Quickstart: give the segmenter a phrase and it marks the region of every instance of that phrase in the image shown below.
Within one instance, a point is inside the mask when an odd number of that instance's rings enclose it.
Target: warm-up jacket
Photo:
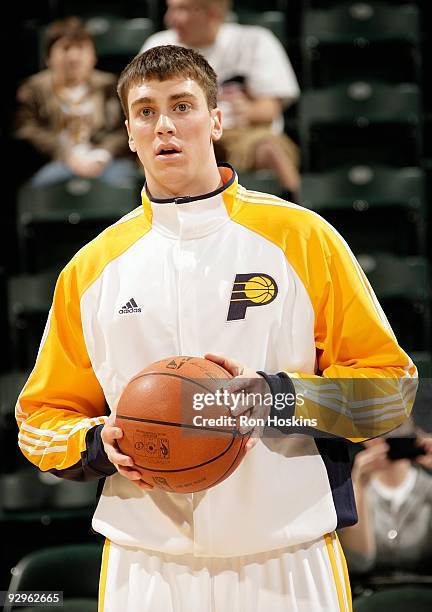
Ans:
[[[141,205],[79,251],[60,275],[36,364],[18,400],[19,446],[27,458],[41,469],[62,477],[80,480],[106,477],[93,521],[93,528],[119,544],[159,550],[174,554],[191,553],[200,556],[229,556],[270,550],[310,541],[357,520],[345,441],[369,438],[397,427],[409,414],[415,394],[417,369],[399,345],[360,267],[341,236],[316,213],[267,194],[241,188],[231,168],[220,167],[225,185],[211,194],[168,201],[152,199],[144,189]],[[103,451],[99,432],[130,378],[150,363],[172,355],[202,356],[206,352],[224,354],[267,374],[274,391],[292,389],[303,399],[277,413],[298,419],[316,419],[316,426],[303,431],[282,426],[283,435],[263,437],[229,478],[212,488],[195,494],[177,494],[159,490],[143,491],[116,472]]]

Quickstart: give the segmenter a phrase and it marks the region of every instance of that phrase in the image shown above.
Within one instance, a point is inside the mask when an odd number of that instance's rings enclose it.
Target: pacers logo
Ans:
[[[276,298],[278,291],[277,285],[274,279],[270,275],[259,273],[253,273],[251,274],[237,274],[235,278],[231,297],[227,320],[235,320],[244,319],[247,307],[253,307],[262,306],[270,303]]]

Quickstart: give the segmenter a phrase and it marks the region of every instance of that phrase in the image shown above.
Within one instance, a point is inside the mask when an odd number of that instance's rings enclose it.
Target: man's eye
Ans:
[[[147,117],[151,116],[152,112],[152,110],[148,108],[145,108],[141,110],[141,114],[145,117]]]
[[[182,112],[189,110],[190,106],[189,104],[185,103],[180,103],[177,105],[177,109]]]

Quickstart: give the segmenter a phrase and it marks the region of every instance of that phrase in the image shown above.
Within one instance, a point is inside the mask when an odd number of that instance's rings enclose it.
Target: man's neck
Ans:
[[[195,39],[190,41],[184,41],[179,38],[179,42],[189,47],[196,48],[204,48],[209,47],[215,43],[218,33],[222,23],[218,22],[214,24],[209,24],[207,29],[200,34],[198,32]]]
[[[213,192],[222,186],[223,182],[219,171],[216,166],[216,173],[213,173],[202,182],[198,181],[190,184],[163,183],[148,176],[146,183],[147,189],[152,198],[159,199],[171,199],[173,200],[180,197],[198,197]]]

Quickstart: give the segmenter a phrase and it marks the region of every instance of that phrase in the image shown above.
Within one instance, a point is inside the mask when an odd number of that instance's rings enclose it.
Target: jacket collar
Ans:
[[[183,196],[172,199],[161,199],[155,198],[149,193],[146,183],[142,191],[142,202],[145,216],[150,222],[153,229],[171,238],[190,239],[202,237],[217,230],[229,220],[230,205],[236,194],[238,185],[237,176],[233,168],[227,164],[220,164],[219,169],[223,183],[221,187],[211,192],[196,196]]]

